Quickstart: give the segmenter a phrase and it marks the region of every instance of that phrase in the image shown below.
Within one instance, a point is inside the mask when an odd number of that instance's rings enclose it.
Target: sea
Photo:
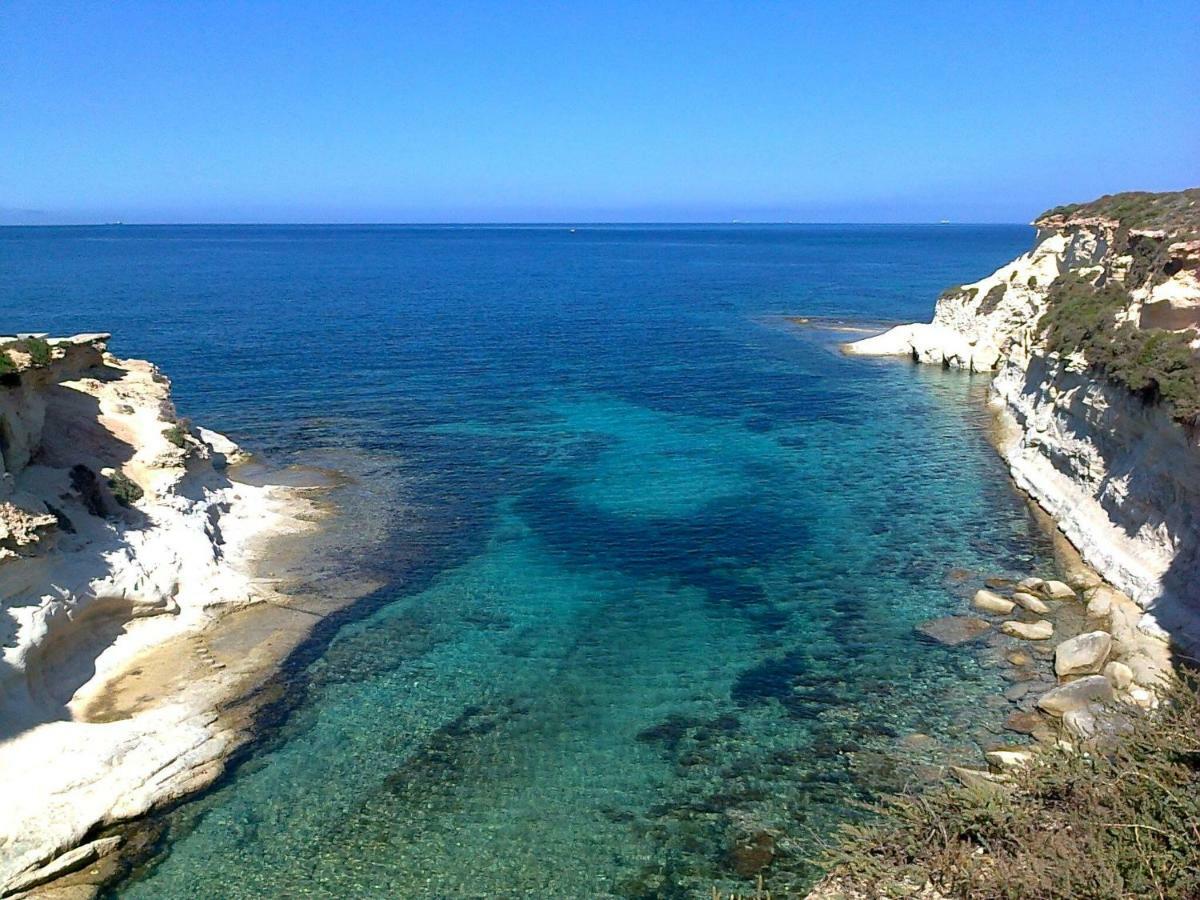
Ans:
[[[980,650],[929,643],[913,627],[929,618],[964,612],[981,579],[1052,571],[1052,551],[988,440],[987,377],[891,359],[846,358],[838,345],[881,323],[927,320],[942,289],[982,277],[1030,245],[1028,226],[548,225],[544,226],[133,226],[0,228],[0,327],[9,332],[111,332],[113,353],[153,360],[171,379],[180,413],[282,466],[332,460],[360,490],[388,500],[345,509],[373,539],[361,562],[383,583],[288,661],[286,697],[251,748],[213,788],[164,815],[154,852],[107,896],[126,898],[692,898],[733,892],[799,896],[821,875],[822,848],[884,795],[937,783],[946,762],[978,760],[1008,708],[1001,673]]]

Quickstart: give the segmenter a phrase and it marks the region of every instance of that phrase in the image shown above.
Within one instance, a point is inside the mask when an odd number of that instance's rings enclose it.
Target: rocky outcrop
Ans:
[[[1035,248],[980,281],[948,291],[938,300],[932,324],[906,325],[845,347],[848,354],[903,355],[920,362],[995,373],[992,399],[1004,425],[1000,445],[1016,482],[1046,509],[1089,564],[1148,611],[1140,627],[1161,636],[1168,632],[1179,646],[1197,656],[1200,638],[1200,455],[1194,412],[1177,405],[1200,382],[1194,349],[1200,345],[1200,188],[1171,194],[1124,194],[1050,211],[1037,219]],[[1148,359],[1097,359],[1093,349],[1047,342],[1047,313],[1062,303],[1067,284],[1080,284],[1115,304],[1100,321],[1113,335],[1117,355],[1123,341]],[[1164,362],[1150,358],[1158,344],[1170,345],[1173,355]],[[1082,321],[1076,340],[1091,339],[1090,322]],[[1166,378],[1182,379],[1180,391],[1166,391]],[[1036,613],[1038,604],[1026,605],[1025,595],[1013,598]]]
[[[223,662],[209,649],[215,630],[230,612],[279,598],[270,583],[256,576],[254,562],[266,537],[307,529],[308,506],[294,490],[239,483],[226,470],[238,449],[219,435],[194,429],[176,416],[167,379],[148,362],[117,359],[106,351],[107,334],[53,340],[0,340],[0,795],[0,896],[47,880],[112,849],[108,837],[71,851],[98,829],[136,816],[207,783],[219,774],[228,751],[246,738],[242,725],[220,710],[238,682],[253,675],[261,648],[247,640]]]

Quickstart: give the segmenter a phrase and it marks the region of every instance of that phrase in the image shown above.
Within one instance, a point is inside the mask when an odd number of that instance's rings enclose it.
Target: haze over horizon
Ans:
[[[857,222],[1027,222],[1046,207],[1124,190],[1175,190],[1200,183],[1200,122],[1192,113],[1200,71],[1200,5],[1092,3],[1084,19],[1073,6],[1012,3],[967,9],[920,2],[866,6],[702,3],[539,5],[452,3],[431,10],[417,3],[94,4],[10,2],[0,8],[0,101],[7,140],[0,146],[0,224],[147,223]]]

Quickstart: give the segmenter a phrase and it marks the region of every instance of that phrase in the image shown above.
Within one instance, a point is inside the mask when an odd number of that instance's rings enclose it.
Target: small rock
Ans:
[[[915,630],[923,636],[943,645],[954,646],[974,640],[991,629],[991,625],[982,619],[966,616],[948,616],[927,621],[916,626]]]
[[[1018,711],[1010,714],[1004,721],[1004,727],[1008,730],[1023,734],[1032,734],[1045,726],[1045,721],[1042,716],[1035,712]]]
[[[985,579],[984,583],[986,587],[995,590],[1005,589],[1011,587],[1014,583],[1013,579],[1000,576],[992,576]]]
[[[1023,667],[1031,665],[1033,660],[1029,654],[1022,650],[1013,650],[1006,653],[1005,657],[1008,662],[1014,666]]]
[[[1121,691],[1126,690],[1131,684],[1133,680],[1133,672],[1131,668],[1125,664],[1118,661],[1113,661],[1106,664],[1103,669],[1103,674],[1113,686],[1114,690]]]
[[[1008,789],[1007,778],[1002,775],[997,775],[987,771],[980,770],[957,766],[950,766],[950,771],[963,786],[981,791],[988,794],[1001,793]]]
[[[908,749],[927,749],[936,746],[936,740],[929,735],[922,733],[911,733],[902,738],[901,744]]]
[[[1153,709],[1156,705],[1156,701],[1153,693],[1146,688],[1138,687],[1134,687],[1129,690],[1129,697],[1139,706],[1145,709]]]
[[[775,855],[775,841],[772,835],[763,830],[753,835],[736,842],[730,852],[732,866],[739,875],[745,878],[753,877],[770,865]]]
[[[1071,709],[1064,713],[1062,717],[1064,728],[1072,735],[1081,740],[1086,740],[1094,736],[1098,728],[1097,718],[1089,705],[1076,709]]]
[[[1088,617],[1091,618],[1105,620],[1111,615],[1112,609],[1112,597],[1110,592],[1101,589],[1093,592],[1087,604],[1086,611]]]
[[[1041,615],[1044,615],[1050,612],[1050,608],[1044,601],[1029,593],[1018,591],[1013,593],[1012,597],[1012,601],[1028,611]]]
[[[1055,649],[1055,673],[1061,677],[1072,675],[1100,673],[1112,649],[1112,637],[1106,631],[1092,631],[1077,636],[1061,643]]]
[[[1107,678],[1097,675],[1091,675],[1058,686],[1039,698],[1037,706],[1051,715],[1060,716],[1073,709],[1080,709],[1097,702],[1111,702],[1113,698],[1113,689]]]
[[[1053,635],[1053,625],[1049,621],[1041,620],[1031,623],[1027,623],[1016,621],[1006,621],[1001,626],[1001,630],[1010,636],[1033,641],[1049,640]]]
[[[1033,753],[1027,749],[1019,748],[1001,748],[986,752],[985,757],[993,771],[998,772],[1010,771],[1023,768],[1029,765],[1033,758]]]
[[[1016,586],[1018,590],[1032,593],[1040,590],[1045,583],[1043,579],[1035,577],[1030,577],[1018,581]]]
[[[1062,581],[1048,580],[1043,583],[1038,591],[1043,597],[1054,600],[1071,600],[1078,599],[1075,591],[1068,585]]]
[[[1011,702],[1015,703],[1021,699],[1032,689],[1033,685],[1029,682],[1019,682],[1012,685],[1003,692],[1004,697]]]
[[[1003,615],[1009,614],[1014,606],[1014,602],[1004,598],[989,590],[978,590],[974,596],[972,604],[975,608],[988,613]]]
[[[1079,591],[1084,591],[1089,590],[1098,586],[1103,582],[1098,574],[1090,569],[1082,567],[1078,567],[1069,571],[1065,579],[1067,584]]]

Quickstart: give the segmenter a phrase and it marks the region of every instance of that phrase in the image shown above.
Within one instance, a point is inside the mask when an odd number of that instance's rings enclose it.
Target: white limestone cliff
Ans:
[[[265,538],[310,528],[307,503],[292,489],[239,483],[224,468],[238,450],[229,440],[176,419],[167,379],[148,362],[117,359],[106,351],[107,334],[0,344],[0,504],[0,888],[0,897],[29,888],[113,848],[114,839],[92,840],[103,827],[134,817],[208,783],[219,774],[228,751],[246,738],[242,725],[221,708],[236,681],[261,673],[262,645],[248,644],[220,660],[210,647],[215,628],[231,612],[274,598],[273,587],[255,574],[255,560]]]
[[[992,400],[1006,425],[1001,448],[1016,482],[1045,508],[1089,564],[1148,611],[1141,626],[1150,633],[1168,632],[1179,647],[1199,657],[1200,642],[1200,450],[1197,425],[1176,422],[1169,404],[1149,403],[1075,353],[1064,358],[1046,349],[1041,322],[1055,281],[1065,275],[1096,285],[1120,285],[1129,298],[1115,319],[1143,329],[1165,329],[1185,335],[1200,346],[1200,204],[1200,190],[1164,195],[1115,195],[1087,205],[1051,211],[1037,220],[1035,248],[980,281],[946,292],[937,302],[933,323],[906,325],[844,347],[849,354],[907,356],[915,361],[996,374],[992,386]]]

